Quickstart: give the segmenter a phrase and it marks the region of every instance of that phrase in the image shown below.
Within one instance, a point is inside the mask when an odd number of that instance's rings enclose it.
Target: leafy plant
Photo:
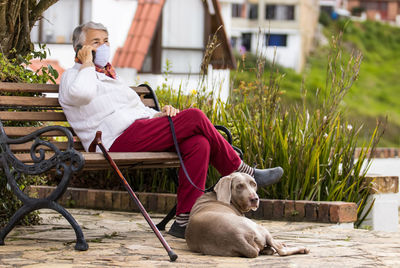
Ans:
[[[38,83],[46,83],[50,80],[51,82],[56,83],[55,81],[58,77],[58,73],[51,65],[43,66],[34,72],[26,67],[32,63],[30,62],[34,59],[44,60],[47,56],[48,52],[45,45],[39,44],[39,51],[33,51],[24,56],[18,54],[15,58],[9,59],[0,52],[0,80],[4,82],[15,82]],[[15,48],[9,53],[16,53]]]

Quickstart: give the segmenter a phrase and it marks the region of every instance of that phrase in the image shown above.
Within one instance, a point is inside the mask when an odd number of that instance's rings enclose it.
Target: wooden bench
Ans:
[[[71,174],[82,169],[89,170],[110,169],[109,164],[102,154],[85,152],[81,143],[67,122],[57,97],[58,85],[43,84],[9,83],[0,82],[0,162],[12,190],[23,203],[22,207],[16,212],[7,225],[0,232],[0,244],[3,245],[6,236],[25,215],[32,211],[43,208],[48,208],[58,211],[67,219],[74,229],[77,237],[77,242],[75,246],[76,250],[87,250],[88,246],[84,238],[81,228],[75,220],[57,201],[66,190]],[[130,153],[109,153],[120,168],[133,168],[137,169],[150,168],[176,168],[180,166],[178,155],[174,152],[134,152]],[[56,172],[62,179],[54,191],[45,198],[35,198],[29,197],[19,189],[17,182],[19,177],[24,174],[31,175],[43,174],[47,172]],[[146,85],[131,88],[136,91],[145,105],[159,111],[160,109],[156,96],[151,88]],[[165,224],[176,214],[174,209],[157,225],[161,231],[165,229]],[[228,130],[221,126],[215,126],[226,133],[228,140],[232,145],[232,138]],[[30,126],[26,126],[27,122],[31,122]],[[6,127],[2,127],[4,123],[8,123]]]

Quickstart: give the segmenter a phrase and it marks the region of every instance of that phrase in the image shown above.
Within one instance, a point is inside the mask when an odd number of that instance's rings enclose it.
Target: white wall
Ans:
[[[168,76],[167,81],[165,81],[165,76],[161,75],[147,74],[138,74],[136,81],[136,85],[143,83],[147,83],[155,90],[164,83],[176,90],[181,90],[185,94],[190,94],[192,90],[198,91],[199,89],[200,78],[199,75],[182,75],[172,74]],[[230,70],[213,70],[211,65],[209,67],[207,82],[207,89],[213,92],[214,98],[219,98],[223,101],[226,101],[229,95],[229,88]]]
[[[251,52],[255,54],[258,53],[258,54],[262,53],[270,61],[272,61],[275,55],[275,60],[278,64],[288,68],[291,68],[300,73],[301,37],[300,32],[296,30],[290,29],[272,29],[268,30],[264,29],[261,29],[261,36],[259,36],[259,32],[254,31],[254,29],[248,28],[244,29],[232,29],[237,35],[239,31],[246,33],[252,33],[251,48]],[[275,53],[275,47],[265,45],[265,36],[267,33],[274,34],[287,34],[287,42],[286,47],[281,47],[283,46],[276,47],[276,56]],[[239,36],[238,43],[242,42],[241,41]],[[264,50],[259,50],[262,48]]]
[[[400,180],[400,158],[376,158],[372,160],[372,163],[368,171],[369,174],[377,174],[387,176],[398,176]],[[398,201],[400,207],[400,193],[397,193]],[[400,183],[399,186],[400,188]]]
[[[251,48],[251,53],[257,53],[257,48],[260,49],[262,48],[261,44],[264,43],[265,34],[269,32],[272,34],[287,34],[287,47],[276,47],[276,54],[275,59],[278,64],[295,70],[299,73],[301,65],[300,63],[301,47],[301,36],[299,30],[286,28],[281,25],[277,28],[262,28],[261,31],[262,37],[259,37],[259,28],[250,26],[241,19],[235,19],[243,22],[241,23],[236,22],[237,26],[232,26],[231,7],[232,3],[236,1],[221,0],[222,15],[225,23],[230,25],[226,26],[228,36],[229,40],[233,36],[238,38],[237,42],[238,42],[237,46],[240,47],[242,33],[252,33]],[[265,47],[265,44],[262,52],[270,62],[274,57],[275,51],[274,47]],[[299,8],[296,6],[296,17],[299,18]],[[264,10],[259,10],[259,16],[264,16]],[[242,0],[237,2],[243,2]],[[291,0],[290,3],[294,3]]]
[[[287,47],[276,47],[276,57],[275,54],[275,47],[268,47],[264,48],[265,53],[268,60],[272,61],[274,57],[277,63],[285,67],[293,69],[300,73],[300,65],[301,45],[300,47],[301,41],[301,37],[299,32],[290,32],[280,31],[276,33],[283,34],[287,34]],[[271,34],[275,34],[274,33],[271,29]]]
[[[204,38],[204,10],[202,0],[175,0],[173,1],[167,1],[163,9],[162,24],[162,58],[161,63],[164,64],[168,58],[172,63],[172,71],[176,73],[185,73],[189,72],[194,73],[199,73],[203,56]],[[198,49],[196,50],[183,50],[179,48],[185,48]]]
[[[137,1],[129,0],[92,0],[92,20],[96,22],[100,22],[104,24],[108,29],[109,33],[109,38],[111,46],[111,55],[113,56],[117,48],[123,46],[125,39],[131,25],[137,6]]]
[[[232,10],[231,3],[227,3],[223,1],[220,1],[221,13],[224,23],[225,31],[228,37],[228,41],[230,39],[232,30]]]

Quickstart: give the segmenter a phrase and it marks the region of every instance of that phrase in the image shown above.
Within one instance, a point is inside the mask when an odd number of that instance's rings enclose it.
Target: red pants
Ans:
[[[239,167],[241,160],[231,146],[215,128],[202,111],[198,109],[187,109],[172,117],[181,154],[188,173],[194,183],[204,190],[209,162],[217,169],[223,177],[233,172]],[[175,151],[175,149],[169,123],[167,117],[160,117],[158,118],[137,120],[117,138],[110,148],[110,152]],[[197,199],[202,195],[202,192],[194,188],[187,179],[182,169],[179,169],[179,184],[177,194],[177,214],[189,212]]]

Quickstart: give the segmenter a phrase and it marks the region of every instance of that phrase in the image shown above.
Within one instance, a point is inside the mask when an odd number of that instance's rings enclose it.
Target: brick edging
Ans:
[[[306,221],[328,223],[351,223],[357,221],[357,204],[349,202],[332,201],[328,202],[318,201],[288,200],[281,200],[261,199],[259,209],[255,211],[247,213],[246,215],[252,218],[258,219],[275,220],[298,221]]]
[[[328,202],[306,201],[284,200],[261,199],[259,209],[256,211],[247,213],[246,216],[257,219],[295,221],[305,221],[329,223],[349,223],[357,221],[357,206],[355,203],[343,202]],[[70,186],[59,201],[60,204],[68,208],[83,208],[109,210],[115,210],[139,212],[139,210],[130,198],[128,193],[124,191],[118,191],[78,188],[72,188]],[[141,192],[136,194],[143,205],[149,212],[164,213],[168,213],[176,203],[176,195],[163,193],[143,193]],[[29,190],[31,196],[38,198],[43,198],[49,195],[53,191],[55,187],[49,186],[31,186]]]
[[[400,148],[395,148],[377,147],[379,148],[375,148],[372,158],[399,158],[400,156]],[[361,149],[363,148],[356,148],[354,155],[356,159],[357,158],[358,158],[361,152]],[[368,155],[370,155],[370,151],[369,149]]]

